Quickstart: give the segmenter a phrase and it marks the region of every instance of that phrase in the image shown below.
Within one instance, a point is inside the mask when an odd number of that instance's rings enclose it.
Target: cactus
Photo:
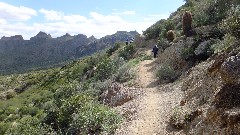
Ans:
[[[167,37],[166,35],[168,41],[172,42],[175,38],[175,34],[173,30],[169,30],[167,33]]]
[[[182,17],[182,21],[183,31],[184,35],[189,36],[191,36],[192,26],[192,16],[191,12],[187,11],[185,11]]]

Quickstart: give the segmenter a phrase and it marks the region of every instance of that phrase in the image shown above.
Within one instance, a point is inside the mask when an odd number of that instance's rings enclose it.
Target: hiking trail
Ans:
[[[172,84],[168,84],[160,86],[155,75],[156,68],[156,64],[155,59],[147,60],[143,61],[138,65],[137,69],[137,76],[138,76],[136,80],[141,87],[143,91],[141,95],[130,103],[137,107],[135,114],[134,119],[123,124],[116,132],[117,135],[156,135],[177,134],[181,134],[171,129],[168,123],[171,114],[173,109],[176,105],[180,103],[182,93],[179,89],[180,85]],[[151,54],[151,51],[147,51],[146,54]],[[125,107],[126,109],[126,104]]]

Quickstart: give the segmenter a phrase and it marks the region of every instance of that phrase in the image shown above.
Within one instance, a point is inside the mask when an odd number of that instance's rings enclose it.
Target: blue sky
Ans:
[[[179,7],[184,4],[183,0],[112,0],[0,0],[0,37],[4,36],[23,35],[24,39],[28,39],[37,34],[40,30],[52,35],[52,37],[57,37],[67,33],[73,35],[80,34],[84,34],[88,36],[94,35],[95,37],[100,38],[106,35],[114,34],[117,31],[131,31],[136,30],[140,33],[160,19],[166,18]]]

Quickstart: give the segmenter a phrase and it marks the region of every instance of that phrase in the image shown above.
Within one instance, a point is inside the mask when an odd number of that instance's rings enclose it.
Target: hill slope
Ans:
[[[90,55],[96,52],[112,46],[117,42],[124,42],[128,38],[132,38],[139,34],[135,31],[129,32],[124,31],[120,31],[112,35],[109,35],[100,39],[97,39],[92,36],[92,37],[87,38],[87,36],[81,34],[73,36],[67,34],[57,38],[52,38],[51,35],[47,34],[43,32],[40,32],[29,40],[23,40],[22,36],[18,35],[10,37],[2,37],[0,40],[0,58],[1,56],[0,65],[0,73],[5,74],[17,73],[27,71],[34,69],[45,68],[54,66],[59,65],[63,65],[63,63],[67,61],[76,59],[85,56]]]

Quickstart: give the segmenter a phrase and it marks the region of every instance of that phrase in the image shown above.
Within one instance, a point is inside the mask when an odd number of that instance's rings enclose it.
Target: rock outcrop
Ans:
[[[4,36],[0,39],[3,41],[23,41],[24,40],[22,36],[20,35],[14,35],[16,36],[6,37]]]
[[[45,39],[51,39],[52,38],[51,35],[44,32],[40,31],[37,35],[31,38],[30,39],[30,40],[34,40]]]

